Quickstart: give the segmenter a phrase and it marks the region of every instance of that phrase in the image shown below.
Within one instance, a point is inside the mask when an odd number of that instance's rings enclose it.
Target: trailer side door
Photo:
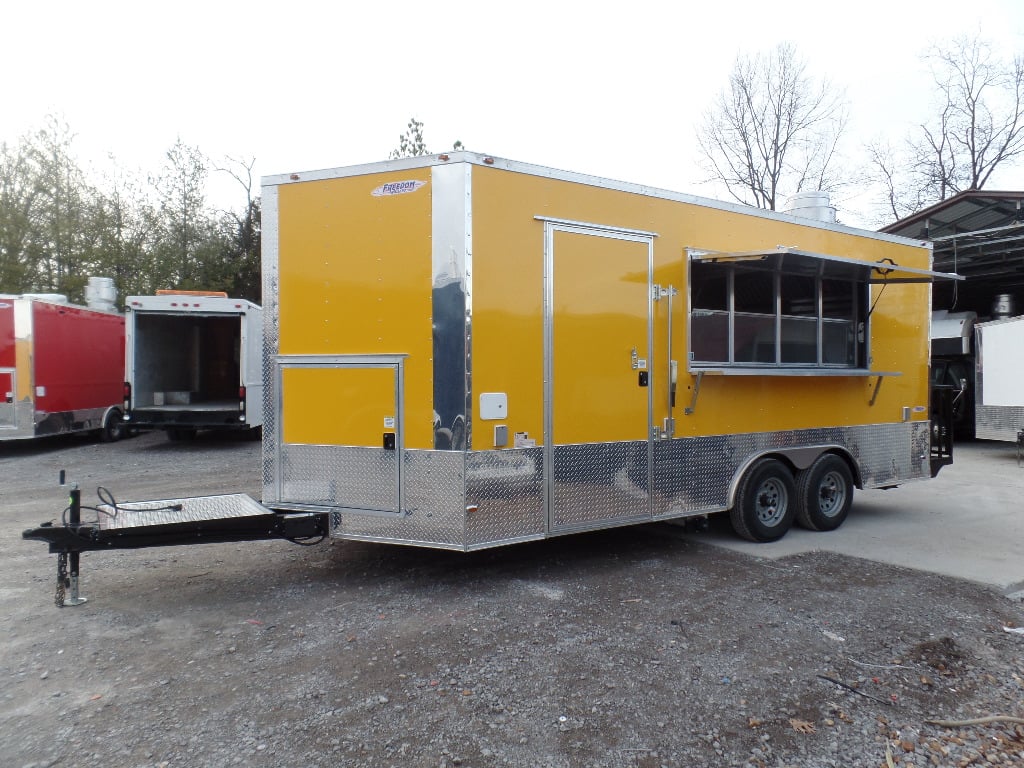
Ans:
[[[277,438],[280,450],[278,485],[281,497],[290,503],[372,514],[399,514],[402,510],[401,456],[403,445],[403,357],[381,355],[357,358],[349,356],[311,356],[281,357],[278,361],[278,388],[281,404]]]
[[[0,368],[0,429],[7,429],[16,427],[15,411],[16,407],[16,393],[15,370],[11,368]]]
[[[545,255],[545,364],[545,431],[548,522],[551,532],[603,527],[610,521],[635,519],[651,515],[648,495],[651,440],[652,389],[651,384],[653,234],[547,220]]]

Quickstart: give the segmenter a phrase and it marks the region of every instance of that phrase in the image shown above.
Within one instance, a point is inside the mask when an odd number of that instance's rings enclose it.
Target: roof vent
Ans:
[[[1016,315],[1016,301],[1014,295],[1005,293],[996,295],[993,301],[991,314],[994,319],[1005,319]]]
[[[113,279],[106,277],[90,277],[85,290],[85,295],[87,306],[93,309],[104,311],[114,311],[117,293]]]
[[[790,197],[783,212],[791,215],[828,223],[836,223],[836,210],[830,203],[829,193],[824,191],[811,191],[798,193]]]

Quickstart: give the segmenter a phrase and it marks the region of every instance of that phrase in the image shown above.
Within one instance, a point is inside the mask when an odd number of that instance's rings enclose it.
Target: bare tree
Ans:
[[[925,189],[919,185],[908,183],[912,164],[907,153],[896,148],[885,139],[877,138],[866,144],[868,169],[867,174],[867,181],[877,192],[875,196],[873,218],[875,224],[881,226],[911,215],[929,204]]]
[[[233,157],[225,157],[226,165],[215,167],[216,171],[227,173],[242,187],[246,196],[246,204],[243,213],[227,212],[222,216],[228,236],[224,254],[224,266],[226,273],[223,283],[230,295],[249,299],[257,303],[261,303],[261,200],[254,192],[253,169],[255,165],[255,156],[245,160]]]
[[[958,192],[983,188],[999,165],[1011,162],[1024,151],[1024,60],[1019,56],[1005,62],[995,57],[989,44],[976,36],[959,38],[948,48],[934,47],[930,56],[941,107],[934,121],[921,126],[923,136],[912,144],[919,161],[918,171],[940,200]]]
[[[783,195],[806,190],[830,190],[839,186],[832,175],[838,145],[846,126],[847,114],[845,95],[825,79],[815,79],[808,74],[806,64],[797,54],[794,45],[783,43],[768,54],[742,55],[737,58],[727,86],[708,110],[698,131],[698,141],[711,181],[722,182],[737,202],[775,210]]]
[[[909,137],[899,151],[879,140],[868,146],[873,171],[872,180],[880,191],[878,208],[884,220],[899,219],[960,192],[983,189],[999,166],[1013,165],[1024,151],[1024,58],[1001,59],[994,54],[991,45],[976,35],[957,39],[945,46],[934,46],[928,54],[936,89],[936,107],[932,117],[920,125],[918,133]]]

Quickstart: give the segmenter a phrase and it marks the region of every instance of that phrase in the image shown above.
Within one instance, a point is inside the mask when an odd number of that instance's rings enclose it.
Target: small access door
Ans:
[[[16,412],[16,371],[12,368],[0,368],[0,429],[8,429],[17,427]]]
[[[278,390],[280,394],[277,423],[279,458],[277,463],[279,499],[289,506],[304,505],[371,514],[402,514],[403,494],[400,458],[403,446],[403,379],[404,357],[388,355],[360,357],[342,356],[286,356],[278,359]]]
[[[652,429],[652,300],[653,234],[572,222],[545,220],[545,444],[546,496],[549,529],[553,532],[602,527],[610,522],[648,517],[651,513],[649,494]]]

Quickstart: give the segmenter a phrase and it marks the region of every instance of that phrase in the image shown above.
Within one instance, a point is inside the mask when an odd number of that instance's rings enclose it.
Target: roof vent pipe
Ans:
[[[808,192],[799,192],[788,199],[783,212],[791,215],[828,223],[836,223],[836,210],[830,203],[829,193],[824,191],[810,191]]]
[[[114,311],[117,294],[113,279],[106,277],[90,277],[85,290],[85,295],[87,306],[93,309],[104,311]]]
[[[1014,295],[1006,293],[995,295],[993,302],[991,313],[994,319],[1005,319],[1016,315],[1016,301]]]

